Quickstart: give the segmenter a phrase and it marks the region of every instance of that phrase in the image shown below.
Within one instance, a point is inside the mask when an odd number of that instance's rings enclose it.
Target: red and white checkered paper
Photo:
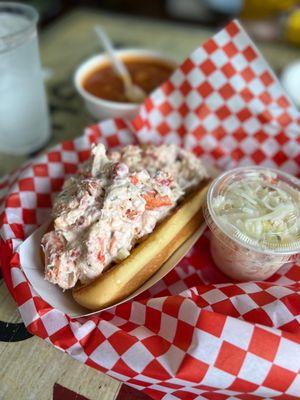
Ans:
[[[296,175],[300,174],[300,116],[282,90],[270,69],[239,24],[234,21],[192,53],[176,71],[171,78],[146,100],[137,118],[130,123],[119,119],[105,121],[88,128],[83,136],[73,141],[65,142],[31,161],[2,181],[0,188],[2,215],[2,245],[1,254],[4,278],[17,303],[28,330],[80,361],[149,394],[155,399],[175,400],[212,399],[251,399],[273,398],[285,400],[300,398],[300,265],[287,265],[266,282],[234,283],[220,273],[214,265],[209,252],[209,232],[205,234],[183,260],[164,278],[148,291],[131,301],[91,317],[72,318],[47,304],[35,291],[26,279],[19,262],[18,247],[30,233],[40,225],[50,213],[54,197],[66,177],[75,172],[79,164],[89,156],[91,142],[103,141],[109,148],[135,142],[176,142],[223,169],[237,165],[256,164],[280,168]]]

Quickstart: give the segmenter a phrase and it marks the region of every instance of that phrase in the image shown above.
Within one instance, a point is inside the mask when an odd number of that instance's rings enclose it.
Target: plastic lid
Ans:
[[[300,181],[291,175],[277,170],[260,167],[242,167],[227,172],[218,177],[209,188],[207,199],[206,221],[215,234],[218,234],[218,230],[214,229],[214,223],[219,229],[219,235],[222,240],[227,237],[244,246],[260,252],[274,254],[294,254],[300,252]]]

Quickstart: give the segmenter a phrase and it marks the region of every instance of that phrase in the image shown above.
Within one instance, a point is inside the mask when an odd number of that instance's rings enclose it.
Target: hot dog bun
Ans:
[[[126,259],[110,268],[100,275],[97,279],[86,285],[78,284],[72,290],[73,297],[79,304],[91,310],[98,310],[114,304],[130,295],[152,276],[162,265],[200,226],[204,221],[202,213],[202,205],[206,197],[208,182],[204,181],[172,212],[170,216],[163,220],[148,237],[134,248]]]

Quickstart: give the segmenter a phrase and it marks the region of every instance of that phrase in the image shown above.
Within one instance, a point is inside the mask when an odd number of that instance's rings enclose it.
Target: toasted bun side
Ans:
[[[171,215],[160,224],[156,228],[146,239],[133,249],[130,255],[124,260],[106,271],[102,274],[98,278],[87,285],[77,285],[72,291],[74,299],[81,305],[91,310],[98,310],[114,304],[130,295],[152,276],[175,251],[186,240],[197,230],[204,221],[201,208],[206,196],[208,181],[201,183],[201,185],[187,197]]]

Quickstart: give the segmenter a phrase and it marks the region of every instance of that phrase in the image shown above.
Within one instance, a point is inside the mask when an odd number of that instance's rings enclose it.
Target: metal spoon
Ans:
[[[117,56],[114,49],[111,41],[106,32],[99,26],[95,26],[94,28],[97,35],[101,41],[104,47],[110,58],[112,63],[115,70],[122,79],[124,84],[125,94],[129,101],[136,103],[141,103],[147,96],[143,89],[137,85],[133,83],[131,77],[127,68],[123,61],[119,58]]]

